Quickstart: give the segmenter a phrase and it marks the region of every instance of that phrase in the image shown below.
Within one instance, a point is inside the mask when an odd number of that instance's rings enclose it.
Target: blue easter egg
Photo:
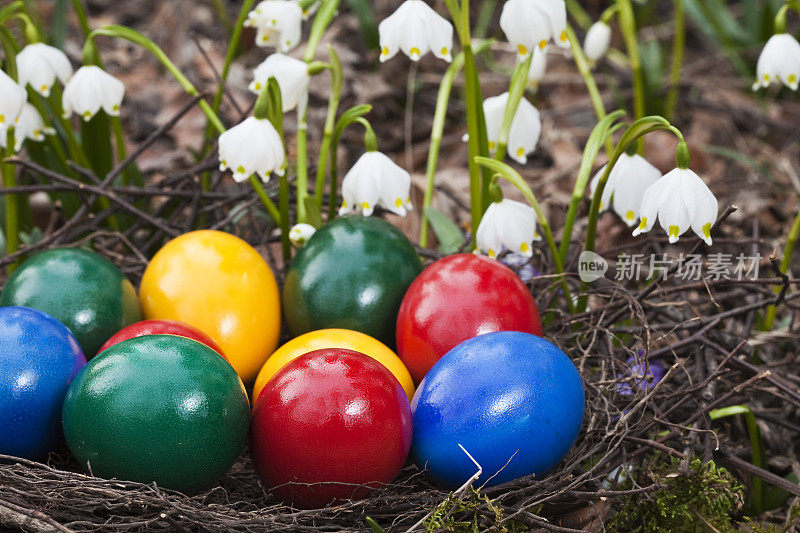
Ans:
[[[459,444],[481,465],[483,472],[476,485],[489,481],[488,485],[494,485],[532,474],[540,476],[558,463],[566,454],[576,439],[582,424],[585,398],[582,381],[573,363],[557,346],[533,334],[504,331],[481,335],[465,341],[453,348],[434,365],[418,388],[412,403],[414,428],[413,451],[416,462],[438,482],[452,488],[460,486],[476,473],[477,467],[460,448]]]
[[[62,405],[67,390],[72,380],[81,368],[86,364],[86,360],[75,337],[63,324],[44,312],[25,307],[0,307],[0,454],[36,459],[45,457],[48,452],[55,450],[62,440],[61,419]]]

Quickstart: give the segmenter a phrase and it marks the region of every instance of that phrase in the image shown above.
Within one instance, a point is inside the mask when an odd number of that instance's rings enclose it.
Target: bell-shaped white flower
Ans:
[[[303,11],[297,2],[285,0],[264,0],[258,4],[254,10],[249,13],[244,25],[256,28],[256,44],[261,47],[273,47],[285,53],[295,47],[301,41],[302,29]]]
[[[676,168],[665,175],[647,189],[644,194],[641,207],[641,223],[633,232],[633,237],[651,230],[657,217],[662,228],[667,232],[670,243],[678,242],[679,236],[691,228],[708,246],[712,244],[710,230],[716,219],[718,211],[718,203],[714,195],[700,177],[690,169]]]
[[[86,121],[90,120],[101,108],[110,116],[119,116],[121,103],[124,97],[125,87],[122,82],[99,67],[93,65],[81,67],[67,83],[62,96],[62,104],[65,118],[69,117],[73,112],[82,117]]]
[[[602,21],[597,21],[588,30],[584,43],[584,52],[589,60],[593,62],[597,61],[605,55],[610,45],[612,33],[611,27],[606,23]]]
[[[503,7],[500,20],[500,25],[508,40],[517,50],[520,57],[525,57],[536,47],[544,49],[551,38],[557,45],[565,48],[569,47],[566,30],[567,19],[566,14],[566,8],[564,0],[508,0]]]
[[[547,49],[541,49],[537,47],[534,50],[533,55],[527,77],[528,87],[538,87],[538,86],[544,77],[547,64]]]
[[[504,247],[516,253],[522,254],[528,257],[532,256],[531,242],[542,239],[536,230],[537,217],[533,208],[520,202],[508,199],[504,199],[499,202],[492,203],[485,212],[476,233],[476,243],[478,250],[484,252],[490,257],[495,258]]]
[[[302,116],[307,105],[310,80],[307,63],[280,53],[274,53],[254,69],[254,80],[250,83],[249,88],[254,94],[260,94],[270,77],[275,77],[280,88],[283,112],[287,112],[297,107],[298,113]]]
[[[793,36],[786,33],[780,33],[774,35],[768,40],[759,57],[757,64],[757,78],[753,85],[753,90],[767,87],[773,83],[781,82],[793,90],[797,90],[800,79],[800,44]]]
[[[602,193],[599,210],[604,211],[611,207],[625,221],[628,226],[633,226],[639,218],[639,211],[645,191],[662,177],[661,172],[644,158],[637,154],[632,155],[622,154],[612,169]],[[594,195],[598,183],[607,166],[603,166],[595,175],[591,182],[591,194]]]
[[[289,232],[289,238],[292,244],[297,248],[301,248],[311,237],[316,232],[316,228],[310,224],[300,223],[292,227]]]
[[[363,154],[343,179],[342,184],[343,203],[339,211],[340,216],[352,211],[361,211],[364,216],[370,216],[376,204],[401,216],[405,216],[409,210],[413,209],[410,198],[410,190],[411,178],[409,173],[397,165],[388,156],[376,151],[371,151]]]
[[[400,49],[413,61],[417,61],[429,51],[435,56],[448,62],[452,61],[453,31],[453,25],[435,11],[422,0],[405,0],[395,12],[379,24],[379,32],[381,52],[379,61],[383,62],[394,57]]]
[[[7,128],[14,125],[14,122],[21,113],[23,106],[27,99],[27,93],[25,89],[19,85],[9,76],[0,69],[0,134],[4,134]]]
[[[221,134],[219,138],[219,152],[220,170],[230,169],[236,182],[246,181],[251,175],[256,174],[266,183],[272,172],[282,176],[284,172],[285,157],[283,143],[277,131],[268,119],[259,119],[255,117],[249,117],[239,124]]]
[[[523,96],[518,106],[509,132],[507,145],[508,155],[521,164],[526,164],[528,154],[534,151],[538,142],[541,131],[541,123],[538,110]],[[509,98],[509,93],[507,92],[501,95],[485,99],[483,104],[489,148],[492,153],[496,150],[506,106]]]
[[[24,87],[29,84],[33,90],[45,97],[49,96],[51,89],[58,79],[64,86],[73,74],[73,70],[68,58],[60,49],[41,43],[35,43],[25,46],[16,57],[16,63],[18,74],[19,84]]]
[[[46,135],[51,135],[56,133],[54,129],[46,127],[40,114],[32,104],[26,102],[23,106],[22,110],[15,121],[13,130],[15,141],[14,151],[17,152],[22,148],[23,142],[27,139],[39,142],[44,140]],[[5,148],[7,135],[0,135],[0,147]]]

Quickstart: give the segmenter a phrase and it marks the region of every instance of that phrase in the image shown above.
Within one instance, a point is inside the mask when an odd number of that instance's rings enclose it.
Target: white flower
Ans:
[[[280,87],[283,112],[287,112],[297,107],[301,117],[307,105],[310,80],[308,72],[308,65],[303,61],[278,53],[274,53],[254,69],[254,80],[249,84],[249,89],[256,94],[260,94],[270,77],[275,77]]]
[[[381,47],[380,61],[383,62],[394,57],[400,49],[413,61],[417,61],[429,51],[435,56],[448,62],[452,61],[451,51],[453,44],[453,25],[421,0],[405,0],[395,12],[379,24],[380,47]]]
[[[0,69],[0,134],[4,134],[9,125],[13,125],[20,113],[27,98],[27,93],[25,89],[19,85],[9,76]]]
[[[665,175],[647,189],[644,194],[641,207],[641,223],[633,232],[633,237],[648,231],[653,227],[657,216],[661,226],[668,234],[670,243],[677,242],[680,235],[690,228],[709,245],[713,244],[709,231],[717,218],[718,204],[716,198],[699,176],[689,169],[674,169]]]
[[[282,176],[285,159],[284,148],[280,136],[269,120],[250,117],[239,124],[221,134],[219,138],[219,152],[220,170],[231,169],[236,182],[246,181],[251,175],[256,174],[265,182],[269,179],[271,171]]]
[[[476,233],[476,243],[478,250],[485,252],[488,256],[494,258],[505,247],[513,252],[522,254],[528,257],[532,256],[531,242],[542,239],[536,230],[536,214],[533,208],[518,201],[503,199],[502,201],[492,203],[485,212]]]
[[[67,56],[60,49],[41,43],[28,44],[16,57],[19,84],[24,87],[29,84],[33,90],[47,98],[57,78],[65,86],[74,72]]]
[[[250,27],[255,27],[257,31],[256,44],[262,47],[274,47],[285,53],[292,49],[300,42],[303,16],[303,12],[297,2],[285,0],[264,0],[258,4],[254,10],[249,13],[244,25]]]
[[[527,154],[533,152],[538,142],[541,131],[541,123],[538,111],[524,96],[520,101],[510,128],[507,147],[509,156],[521,164],[525,164],[527,160]],[[486,126],[490,152],[496,149],[506,107],[509,97],[509,92],[501,95],[484,100],[483,107],[486,120]]]
[[[292,244],[297,248],[302,247],[316,231],[315,227],[305,223],[301,223],[293,226],[289,232],[289,238]]]
[[[772,83],[780,82],[793,90],[797,90],[800,79],[800,43],[792,36],[786,33],[782,33],[774,35],[768,40],[759,57],[757,64],[757,78],[753,85],[753,90],[767,87]]]
[[[597,21],[588,30],[584,43],[584,51],[588,59],[593,62],[597,61],[605,55],[610,44],[612,32],[609,25],[602,21]]]
[[[42,117],[33,105],[26,102],[23,107],[21,112],[15,121],[14,126],[14,132],[15,142],[14,151],[18,152],[27,138],[38,142],[44,140],[46,134],[49,135],[55,134],[55,130],[51,128],[45,127]],[[6,148],[6,135],[0,135],[0,147]]]
[[[373,151],[364,153],[350,170],[344,178],[342,184],[343,203],[339,211],[340,216],[352,211],[360,210],[364,216],[370,216],[377,205],[404,217],[408,211],[413,209],[410,199],[410,187],[411,179],[410,174],[396,164],[392,160],[382,153]]]
[[[305,8],[302,12],[304,21],[306,20],[318,10],[321,4],[321,0],[315,0],[309,7]],[[299,3],[302,0],[293,0]]]
[[[125,92],[125,88],[123,83],[97,66],[82,66],[67,83],[62,98],[62,104],[65,118],[69,117],[73,112],[79,115],[86,121],[90,120],[101,108],[110,116],[119,116],[121,103]]]
[[[629,226],[633,226],[639,218],[639,211],[645,191],[660,179],[662,175],[660,171],[641,156],[637,154],[630,156],[623,153],[620,157],[610,173],[602,194],[600,205],[601,212],[611,207]],[[591,193],[593,197],[601,176],[607,167],[603,166],[594,176],[591,183]]]
[[[544,77],[547,63],[547,49],[541,49],[537,47],[534,50],[532,59],[527,78],[528,85],[532,87],[537,87]]]
[[[564,0],[508,0],[503,7],[500,20],[500,25],[505,34],[508,41],[517,48],[520,57],[526,57],[536,46],[543,50],[551,38],[560,47],[569,47],[566,31],[566,8]]]

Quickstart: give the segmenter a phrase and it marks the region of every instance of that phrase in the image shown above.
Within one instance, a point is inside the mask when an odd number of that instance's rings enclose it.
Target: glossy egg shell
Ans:
[[[95,476],[151,483],[155,481],[161,486],[185,492],[197,491],[210,486],[229,469],[239,456],[246,442],[249,420],[249,402],[243,385],[231,365],[210,348],[194,340],[173,335],[150,335],[122,341],[99,354],[76,376],[66,395],[63,408],[63,425],[68,448],[83,467],[89,464]]]
[[[317,231],[299,251],[288,268],[283,294],[283,308],[290,331],[295,336],[311,331],[328,328],[341,328],[363,332],[390,346],[394,346],[394,330],[399,306],[408,287],[422,269],[421,262],[410,241],[396,228],[387,222],[374,217],[348,216],[336,219]]]
[[[542,329],[537,306],[529,290],[514,272],[496,260],[474,254],[456,254],[439,260],[428,266],[412,284],[404,297],[397,320],[396,335],[398,354],[418,384],[433,365],[447,352],[461,342],[481,334],[499,331],[518,331],[541,335]]]
[[[202,230],[187,233],[167,243],[153,258],[143,276],[139,294],[142,302],[145,318],[181,321],[195,327],[209,336],[218,344],[243,381],[250,382],[254,379],[264,362],[277,346],[280,330],[280,301],[277,283],[267,263],[252,246],[235,236],[220,231]]]
[[[25,261],[8,280],[0,294],[0,305],[30,307],[46,312],[62,323],[74,334],[88,359],[93,357],[105,341],[120,329],[141,319],[141,309],[134,289],[130,282],[118,268],[108,260],[94,252],[73,248],[60,248],[42,252]]]
[[[581,379],[572,361],[555,345],[535,335],[517,332],[498,332],[479,336],[461,343],[435,364],[418,389],[412,404],[414,415],[414,458],[436,481],[450,488],[459,487],[477,471],[476,467],[458,446],[462,445],[484,469],[475,485],[480,485],[491,478],[490,486],[532,474],[540,477],[564,457],[579,434],[584,412],[584,393]]]
[[[65,326],[46,313],[30,308],[10,306],[0,308],[0,454],[36,459],[42,459],[62,443],[61,416],[62,403],[70,383],[86,362],[77,340]]]
[[[398,380],[405,391],[410,401],[414,393],[414,384],[408,371],[397,355],[383,343],[365,334],[351,330],[339,329],[323,329],[304,334],[289,341],[274,352],[263,366],[256,379],[253,391],[253,403],[255,404],[261,391],[269,380],[286,364],[305,354],[315,350],[329,348],[340,348],[352,350],[365,354],[383,364],[394,376]]]
[[[364,354],[345,349],[327,349],[312,352],[290,362],[267,383],[252,415],[250,445],[251,454],[258,473],[267,487],[283,500],[299,507],[312,508],[321,507],[340,499],[358,499],[395,478],[404,464],[411,445],[412,431],[411,409],[403,389],[394,377],[384,366]]]
[[[210,337],[198,329],[182,322],[170,320],[145,320],[133,324],[119,331],[105,342],[99,351],[102,351],[122,341],[141,336],[159,334],[176,335],[192,339],[202,343],[214,350],[224,357],[222,350]]]

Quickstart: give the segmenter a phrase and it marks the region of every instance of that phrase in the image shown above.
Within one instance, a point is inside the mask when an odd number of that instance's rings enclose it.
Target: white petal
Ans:
[[[259,3],[249,14],[245,25],[257,28],[256,44],[261,47],[274,47],[283,52],[288,52],[300,42],[302,29],[303,12],[298,3],[286,0],[266,0]]]
[[[591,61],[595,62],[605,55],[610,44],[612,34],[610,26],[604,22],[598,21],[593,24],[588,31],[584,43],[584,51],[586,55]]]
[[[219,136],[219,156],[221,169],[229,169],[233,171],[234,180],[238,182],[244,181],[254,174],[259,175],[263,181],[267,181],[271,172],[280,173],[284,162],[284,152],[279,134],[268,120],[250,117]]]
[[[498,231],[498,227],[499,219],[502,215],[499,203],[491,203],[487,209],[482,218],[476,233],[476,245],[477,249],[485,253],[490,257],[494,258],[502,251],[502,243],[499,238]]]
[[[278,53],[274,53],[254,69],[254,79],[248,88],[256,94],[260,94],[270,77],[275,77],[281,90],[282,108],[284,113],[297,107],[300,115],[304,113],[306,102],[307,104],[310,81],[307,64],[303,61]]]
[[[79,69],[66,85],[62,98],[62,104],[66,117],[73,112],[79,115],[85,120],[90,120],[102,107],[109,115],[118,116],[125,89],[123,83],[97,66],[84,66]]]
[[[541,49],[537,47],[534,49],[533,56],[528,75],[528,84],[534,86],[538,86],[538,85],[544,77],[547,63],[547,49]]]
[[[645,159],[637,154],[630,156],[624,153],[613,170],[614,177],[613,196],[611,200],[614,210],[629,226],[633,226],[639,218],[639,210],[645,190],[655,183],[662,176],[659,170],[652,165]]]
[[[67,82],[72,75],[72,68],[68,58],[61,50],[42,43],[28,44],[16,57],[19,82],[23,87],[28,84],[37,92],[45,97],[49,96],[50,90],[57,79],[63,83]]]
[[[10,77],[0,69],[0,133],[5,132],[6,128],[13,124],[21,112],[24,104],[27,98],[27,92]]]
[[[716,220],[718,212],[718,202],[713,194],[704,182],[696,173],[688,169],[681,172],[680,177],[682,183],[681,188],[684,201],[687,207],[687,212],[690,219],[692,229],[698,237],[705,241],[708,245],[712,244],[710,229]]]
[[[444,59],[449,62],[452,58],[453,30],[452,24],[421,0],[405,0],[395,12],[379,24],[379,29],[381,52],[380,59],[385,62],[401,50],[414,61],[418,61],[425,54],[430,51],[437,57]]]
[[[541,123],[538,110],[526,99],[523,97],[520,101],[509,132],[508,149],[508,154],[521,164],[525,164],[527,160],[527,155],[534,151],[539,139],[541,131]]]
[[[640,209],[640,223],[633,232],[633,236],[650,231],[658,218],[660,209],[662,204],[670,193],[669,188],[670,182],[665,175],[645,190]]]
[[[537,8],[542,12],[545,13],[548,24],[550,36],[555,44],[563,48],[568,48],[569,44],[566,34],[566,28],[567,18],[565,0],[532,0]]]
[[[533,0],[508,0],[504,5],[500,20],[500,25],[508,41],[517,49],[519,56],[525,57],[537,46],[543,49],[551,35],[550,23],[547,15],[534,5]]]

